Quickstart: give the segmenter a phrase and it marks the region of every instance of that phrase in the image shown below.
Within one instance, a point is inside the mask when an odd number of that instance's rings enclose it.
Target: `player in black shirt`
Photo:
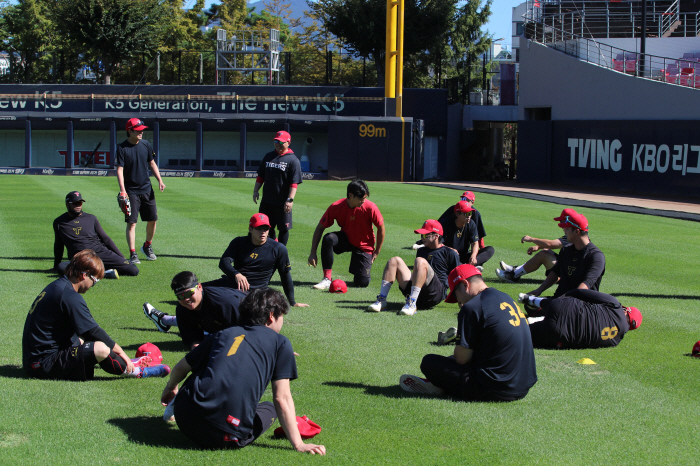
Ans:
[[[384,270],[380,292],[375,303],[366,308],[368,312],[380,312],[387,307],[386,298],[394,281],[398,280],[399,288],[406,298],[405,304],[398,314],[403,315],[414,315],[418,309],[429,309],[440,303],[445,297],[449,288],[447,281],[449,271],[459,265],[459,257],[453,249],[446,247],[440,242],[443,234],[442,226],[438,221],[430,219],[424,222],[422,228],[413,231],[422,235],[425,247],[418,250],[412,272],[400,256],[390,258]]]
[[[99,364],[102,369],[110,374],[137,377],[165,376],[171,371],[167,366],[161,365],[150,367],[150,358],[129,359],[122,349],[95,321],[82,296],[104,276],[104,264],[93,250],[84,250],[74,255],[65,270],[65,275],[48,285],[35,300],[26,318],[22,341],[23,367],[30,377],[82,381],[94,378],[94,364]]]
[[[287,437],[297,451],[324,455],[326,447],[302,442],[296,422],[296,415],[289,382],[297,377],[297,369],[291,342],[279,333],[289,309],[286,301],[280,292],[270,289],[258,289],[251,292],[241,304],[239,326],[231,327],[209,336],[174,367],[169,381],[162,393],[161,402],[166,405],[174,401],[174,415],[180,431],[201,447],[221,449],[245,447],[264,433],[278,417]],[[274,402],[259,402],[271,380]],[[191,372],[190,376],[178,392],[178,385]]]
[[[290,134],[285,131],[278,131],[274,139],[275,149],[264,156],[258,169],[256,182],[254,188],[253,199],[256,204],[259,197],[259,189],[263,185],[263,193],[259,212],[266,214],[271,220],[271,228],[270,237],[286,245],[293,225],[292,218],[292,208],[298,185],[302,183],[301,168],[299,160],[289,146],[291,142]],[[279,238],[275,234],[275,226],[279,232]]]
[[[628,331],[638,328],[642,321],[642,315],[638,308],[630,307],[623,307],[615,297],[596,291],[581,289],[575,289],[555,299],[547,298],[528,297],[525,301],[526,306],[541,307],[545,319],[529,324],[534,347],[539,348],[564,349],[613,347],[618,345]]]
[[[554,240],[536,238],[526,235],[521,238],[521,243],[529,242],[535,244],[527,248],[527,254],[531,256],[534,252],[539,251],[533,257],[523,264],[516,266],[512,266],[500,260],[500,269],[496,269],[496,274],[501,280],[513,283],[517,282],[524,275],[534,272],[544,265],[545,269],[545,276],[549,274],[556,264],[558,259],[558,255],[554,250],[560,249],[569,244],[566,235]],[[564,209],[566,211],[572,209]]]
[[[479,238],[476,225],[472,218],[474,210],[467,201],[460,201],[453,208],[453,213],[448,217],[444,217],[439,221],[443,228],[444,233],[443,237],[445,246],[455,249],[459,255],[461,263],[469,264],[480,267],[494,255],[494,248],[490,246],[483,249],[479,247]]]
[[[567,240],[570,244],[562,248],[558,256],[557,263],[540,286],[526,295],[538,296],[558,281],[558,286],[553,297],[558,297],[573,289],[585,289],[598,290],[605,271],[605,255],[589,240],[588,231],[589,226],[586,217],[571,209],[565,209],[559,217],[553,219],[559,222],[558,226],[563,229]]]
[[[274,271],[278,271],[283,288],[289,302],[294,307],[307,307],[309,304],[296,303],[294,296],[294,287],[291,274],[291,265],[289,260],[287,248],[282,244],[268,238],[268,234],[270,230],[270,222],[267,215],[259,213],[252,216],[249,222],[249,234],[233,239],[220,259],[219,267],[229,280],[223,279],[215,282],[217,286],[229,286],[244,291],[268,286]]]
[[[126,231],[127,242],[130,250],[130,259],[132,263],[140,263],[135,247],[135,227],[140,213],[142,221],[147,221],[146,240],[140,250],[148,260],[157,260],[151,245],[156,230],[157,212],[154,193],[149,176],[149,167],[158,181],[160,192],[164,191],[165,187],[155,160],[155,153],[149,142],[143,139],[143,131],[148,128],[139,118],[132,118],[126,123],[127,140],[118,145],[115,163],[120,192],[127,195],[131,205],[131,215],[125,218],[127,224]]]
[[[54,270],[63,275],[68,262],[61,262],[65,246],[69,260],[80,251],[87,249],[95,251],[102,261],[106,269],[105,278],[119,278],[119,274],[127,276],[137,276],[139,272],[138,268],[125,259],[115,244],[103,229],[95,216],[82,211],[82,205],[84,201],[80,192],[72,191],[65,197],[67,212],[55,219],[53,225],[55,235],[54,248]]]
[[[429,394],[440,394],[446,392],[461,399],[479,401],[512,401],[524,398],[537,381],[536,368],[532,340],[526,317],[515,302],[505,293],[489,287],[484,283],[480,271],[473,266],[464,264],[451,271],[449,281],[451,291],[445,302],[459,302],[461,307],[458,317],[458,333],[460,337],[452,357],[430,354],[424,357],[421,364],[421,370],[427,379],[405,374],[400,379],[400,386],[406,391]]]
[[[154,322],[160,331],[167,332],[171,326],[178,326],[181,338],[186,349],[191,350],[203,341],[206,334],[210,334],[238,324],[239,318],[239,303],[248,293],[226,287],[213,286],[211,282],[200,284],[195,274],[188,271],[184,271],[177,274],[171,282],[171,288],[175,294],[178,303],[175,317],[156,309],[147,302],[143,306],[145,315]]]

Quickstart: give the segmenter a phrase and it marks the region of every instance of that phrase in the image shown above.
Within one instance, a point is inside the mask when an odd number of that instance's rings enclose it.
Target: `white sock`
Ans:
[[[413,286],[411,288],[410,298],[414,300],[417,300],[421,290],[421,287],[417,287]]]
[[[161,318],[161,323],[165,325],[172,326],[178,326],[176,316],[170,315],[166,315]]]
[[[139,367],[134,367],[134,370],[130,373],[129,373],[125,371],[123,374],[124,376],[131,377],[138,377],[141,373],[141,368]]]
[[[392,287],[393,282],[385,281],[387,280],[382,280],[381,285],[380,294],[383,298],[387,297],[391,287]]]
[[[517,278],[523,275],[527,274],[527,273],[524,268],[524,265],[520,265],[520,266],[515,267],[513,271],[514,272],[514,276]]]

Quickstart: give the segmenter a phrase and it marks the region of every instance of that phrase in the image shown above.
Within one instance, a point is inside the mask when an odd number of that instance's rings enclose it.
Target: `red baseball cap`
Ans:
[[[641,325],[643,317],[639,309],[635,307],[628,307],[624,309],[627,311],[629,324],[631,330],[637,329]]]
[[[285,131],[278,131],[273,139],[273,140],[277,140],[283,142],[289,142],[291,141],[291,137],[289,133]]]
[[[474,210],[469,204],[467,201],[460,201],[455,205],[454,210],[455,213],[468,213],[473,211]]]
[[[302,439],[308,439],[313,437],[322,431],[321,427],[313,421],[312,421],[305,415],[301,417],[297,415],[296,419],[298,428]],[[282,426],[276,428],[273,432],[275,436],[284,436],[285,434]]]
[[[699,341],[694,344],[694,345],[691,352],[691,355],[695,357],[700,357],[700,341]]]
[[[129,130],[142,131],[148,128],[139,118],[132,118],[127,121],[126,126],[126,130],[128,131]]]
[[[574,209],[564,209],[559,217],[555,217],[554,220],[560,222],[558,225],[561,228],[573,227],[583,231],[588,231],[588,222],[585,216],[576,212]]]
[[[155,345],[149,342],[142,345],[137,349],[136,354],[136,358],[144,356],[150,356],[154,365],[161,364],[163,359],[162,353],[159,348]]]
[[[473,202],[475,202],[475,196],[473,192],[469,191],[464,191],[461,197]]]
[[[257,213],[251,217],[249,221],[249,226],[254,228],[260,226],[265,225],[270,226],[270,224],[268,216],[264,214],[260,213]]]
[[[346,293],[347,291],[347,285],[344,281],[339,279],[336,279],[332,281],[330,285],[329,292],[334,293]]]
[[[448,303],[456,303],[457,301],[454,291],[459,283],[475,275],[482,275],[480,271],[475,266],[468,264],[462,264],[452,270],[448,277],[448,281],[450,288],[450,293],[444,301]]]
[[[414,233],[418,234],[422,234],[437,233],[441,236],[443,235],[443,229],[441,224],[436,220],[430,219],[425,221],[421,229],[414,230]]]

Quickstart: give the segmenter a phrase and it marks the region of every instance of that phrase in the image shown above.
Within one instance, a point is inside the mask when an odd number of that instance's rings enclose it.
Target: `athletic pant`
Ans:
[[[495,251],[492,246],[487,246],[483,248],[480,248],[478,252],[476,257],[477,263],[476,265],[481,266],[489,260],[494,255]],[[464,264],[468,264],[471,256],[471,252],[466,252],[460,253],[460,262]]]

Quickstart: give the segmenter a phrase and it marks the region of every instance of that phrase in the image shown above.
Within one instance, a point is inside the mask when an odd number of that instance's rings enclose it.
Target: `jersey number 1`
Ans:
[[[237,351],[240,345],[244,339],[246,335],[241,335],[235,338],[233,343],[227,354],[227,356],[229,356],[234,355]]]

